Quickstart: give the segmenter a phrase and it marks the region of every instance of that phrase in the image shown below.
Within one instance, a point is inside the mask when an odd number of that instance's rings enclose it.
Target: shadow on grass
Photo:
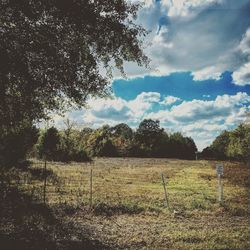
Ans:
[[[93,209],[93,213],[96,215],[100,215],[111,216],[119,214],[138,214],[144,211],[144,208],[137,206],[139,205],[133,204],[120,204],[112,205],[104,203],[98,203]]]
[[[34,203],[29,195],[20,192],[17,187],[10,186],[6,185],[4,181],[0,178],[0,186],[1,190],[0,195],[0,245],[1,249],[9,250],[22,249],[28,250],[31,249],[41,250],[46,249],[70,249],[74,250],[81,249],[107,249],[109,248],[97,240],[90,239],[92,233],[90,229],[78,226],[77,223],[67,222],[64,217],[63,212],[62,214],[47,205]]]

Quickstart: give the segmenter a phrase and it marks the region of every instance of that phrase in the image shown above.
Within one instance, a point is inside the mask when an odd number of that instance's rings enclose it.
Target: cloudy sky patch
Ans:
[[[138,14],[137,22],[150,31],[145,41],[146,48],[145,52],[151,60],[149,68],[139,67],[132,63],[125,63],[125,70],[128,78],[124,80],[116,70],[114,74],[114,79],[112,83],[113,95],[111,99],[90,99],[88,104],[89,108],[67,113],[66,116],[85,126],[97,127],[106,124],[113,125],[124,122],[135,128],[144,118],[158,119],[168,132],[181,131],[184,135],[193,137],[200,150],[211,143],[218,134],[227,129],[232,129],[245,120],[246,111],[250,109],[250,0],[145,0],[129,0],[133,2],[140,2],[144,4]],[[55,124],[62,124],[62,118],[55,116]]]

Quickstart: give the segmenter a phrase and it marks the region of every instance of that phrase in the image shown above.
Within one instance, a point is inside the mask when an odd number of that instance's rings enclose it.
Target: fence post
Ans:
[[[93,189],[92,191],[93,185],[92,183],[93,179],[93,173],[92,164],[89,166],[91,166],[90,171],[90,193],[89,206],[91,210],[92,206],[92,195]]]
[[[44,165],[44,184],[43,197],[43,201],[45,205],[46,202],[46,192],[47,178],[47,162],[45,158]]]
[[[218,178],[218,200],[221,206],[223,203],[223,191],[222,178],[224,170],[224,168],[223,164],[217,164],[216,166],[216,170]]]
[[[168,208],[169,208],[169,203],[167,194],[165,181],[163,173],[161,174],[163,186],[164,187],[165,201]]]
[[[223,204],[223,191],[222,178],[220,173],[218,176],[218,199],[220,204]]]

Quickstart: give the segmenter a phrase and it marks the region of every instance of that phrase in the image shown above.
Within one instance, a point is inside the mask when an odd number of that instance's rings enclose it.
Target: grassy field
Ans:
[[[108,158],[99,158],[94,160],[93,164],[81,163],[62,164],[58,163],[48,163],[46,198],[47,204],[53,208],[64,207],[64,220],[77,226],[78,234],[85,233],[91,240],[101,242],[105,248],[122,249],[250,249],[250,208],[249,204],[250,168],[244,164],[224,162],[224,175],[223,179],[224,195],[224,201],[222,205],[217,202],[218,194],[217,188],[218,182],[215,169],[215,162],[209,161],[192,161],[165,159]],[[13,180],[13,184],[18,183],[19,190],[30,195],[34,201],[41,202],[43,193],[43,163],[35,161],[29,171],[18,173],[18,179]],[[90,185],[90,171],[91,167],[93,172],[93,208],[89,209]],[[162,183],[161,174],[165,175],[169,206],[165,202],[164,191]]]

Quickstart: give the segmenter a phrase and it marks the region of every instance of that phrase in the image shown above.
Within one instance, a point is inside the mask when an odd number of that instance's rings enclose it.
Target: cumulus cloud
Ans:
[[[135,115],[137,117],[142,117],[145,113],[145,112],[150,110],[152,108],[153,104],[157,103],[160,101],[160,97],[161,97],[160,93],[154,92],[142,92],[142,93],[138,95],[135,99],[128,102],[127,104],[128,106],[132,111]]]
[[[219,80],[221,75],[221,71],[214,66],[209,66],[197,71],[192,72],[193,78],[195,81],[199,81],[211,79]]]
[[[250,86],[250,62],[243,65],[243,66],[238,69],[239,70],[234,71],[232,76],[236,85],[238,85],[243,86],[249,84]]]
[[[238,47],[238,50],[241,54],[242,59],[243,63],[242,64],[239,68],[234,71],[232,76],[235,84],[238,85],[243,86],[249,84],[250,84],[250,28],[248,28],[240,43]]]
[[[247,0],[236,1],[232,0],[163,0],[159,1],[149,1],[140,12],[138,22],[142,24],[148,29],[152,31],[148,37],[146,44],[152,43],[145,51],[152,60],[150,69],[144,69],[128,63],[124,66],[129,77],[148,75],[160,76],[182,71],[190,71],[196,80],[219,79],[222,73],[226,71],[242,73],[235,73],[235,83],[243,85],[249,77],[246,73],[250,56],[249,55],[250,18],[249,14],[250,8],[250,2]]]
[[[191,122],[211,120],[219,122],[223,120],[226,122],[226,118],[233,116],[237,117],[236,113],[240,111],[244,113],[247,109],[246,104],[250,102],[250,97],[245,93],[240,92],[233,96],[225,95],[219,96],[214,100],[209,101],[203,100],[197,100],[195,99],[191,101],[183,101],[181,104],[173,106],[170,110],[161,110],[157,112],[151,113],[148,115],[155,119],[159,119],[165,122],[180,123],[182,124]]]
[[[173,96],[167,96],[163,99],[164,100],[159,103],[162,105],[170,105],[176,103],[177,101],[181,101],[181,98],[180,98]]]
[[[246,113],[248,109],[249,111],[250,96],[245,93],[240,92],[235,95],[225,95],[219,96],[214,100],[209,101],[203,100],[199,100],[185,101],[178,105],[173,106],[170,110],[160,110],[156,112],[148,114],[148,118],[158,119],[164,124],[173,131],[180,131],[184,134],[193,138],[197,144],[197,145],[200,150],[211,143],[217,135],[224,130],[232,128],[246,119]]]
[[[60,126],[64,123],[62,121],[68,118],[75,121],[79,124],[85,124],[92,127],[97,127],[101,125],[107,124],[112,125],[122,122],[129,123],[131,124],[140,122],[144,117],[145,114],[151,110],[153,106],[159,104],[161,96],[160,93],[154,92],[141,92],[135,99],[128,101],[118,97],[113,96],[111,99],[91,98],[88,102],[88,108],[84,108],[79,111],[73,111],[69,112],[63,117],[56,115],[54,117],[55,123]]]

